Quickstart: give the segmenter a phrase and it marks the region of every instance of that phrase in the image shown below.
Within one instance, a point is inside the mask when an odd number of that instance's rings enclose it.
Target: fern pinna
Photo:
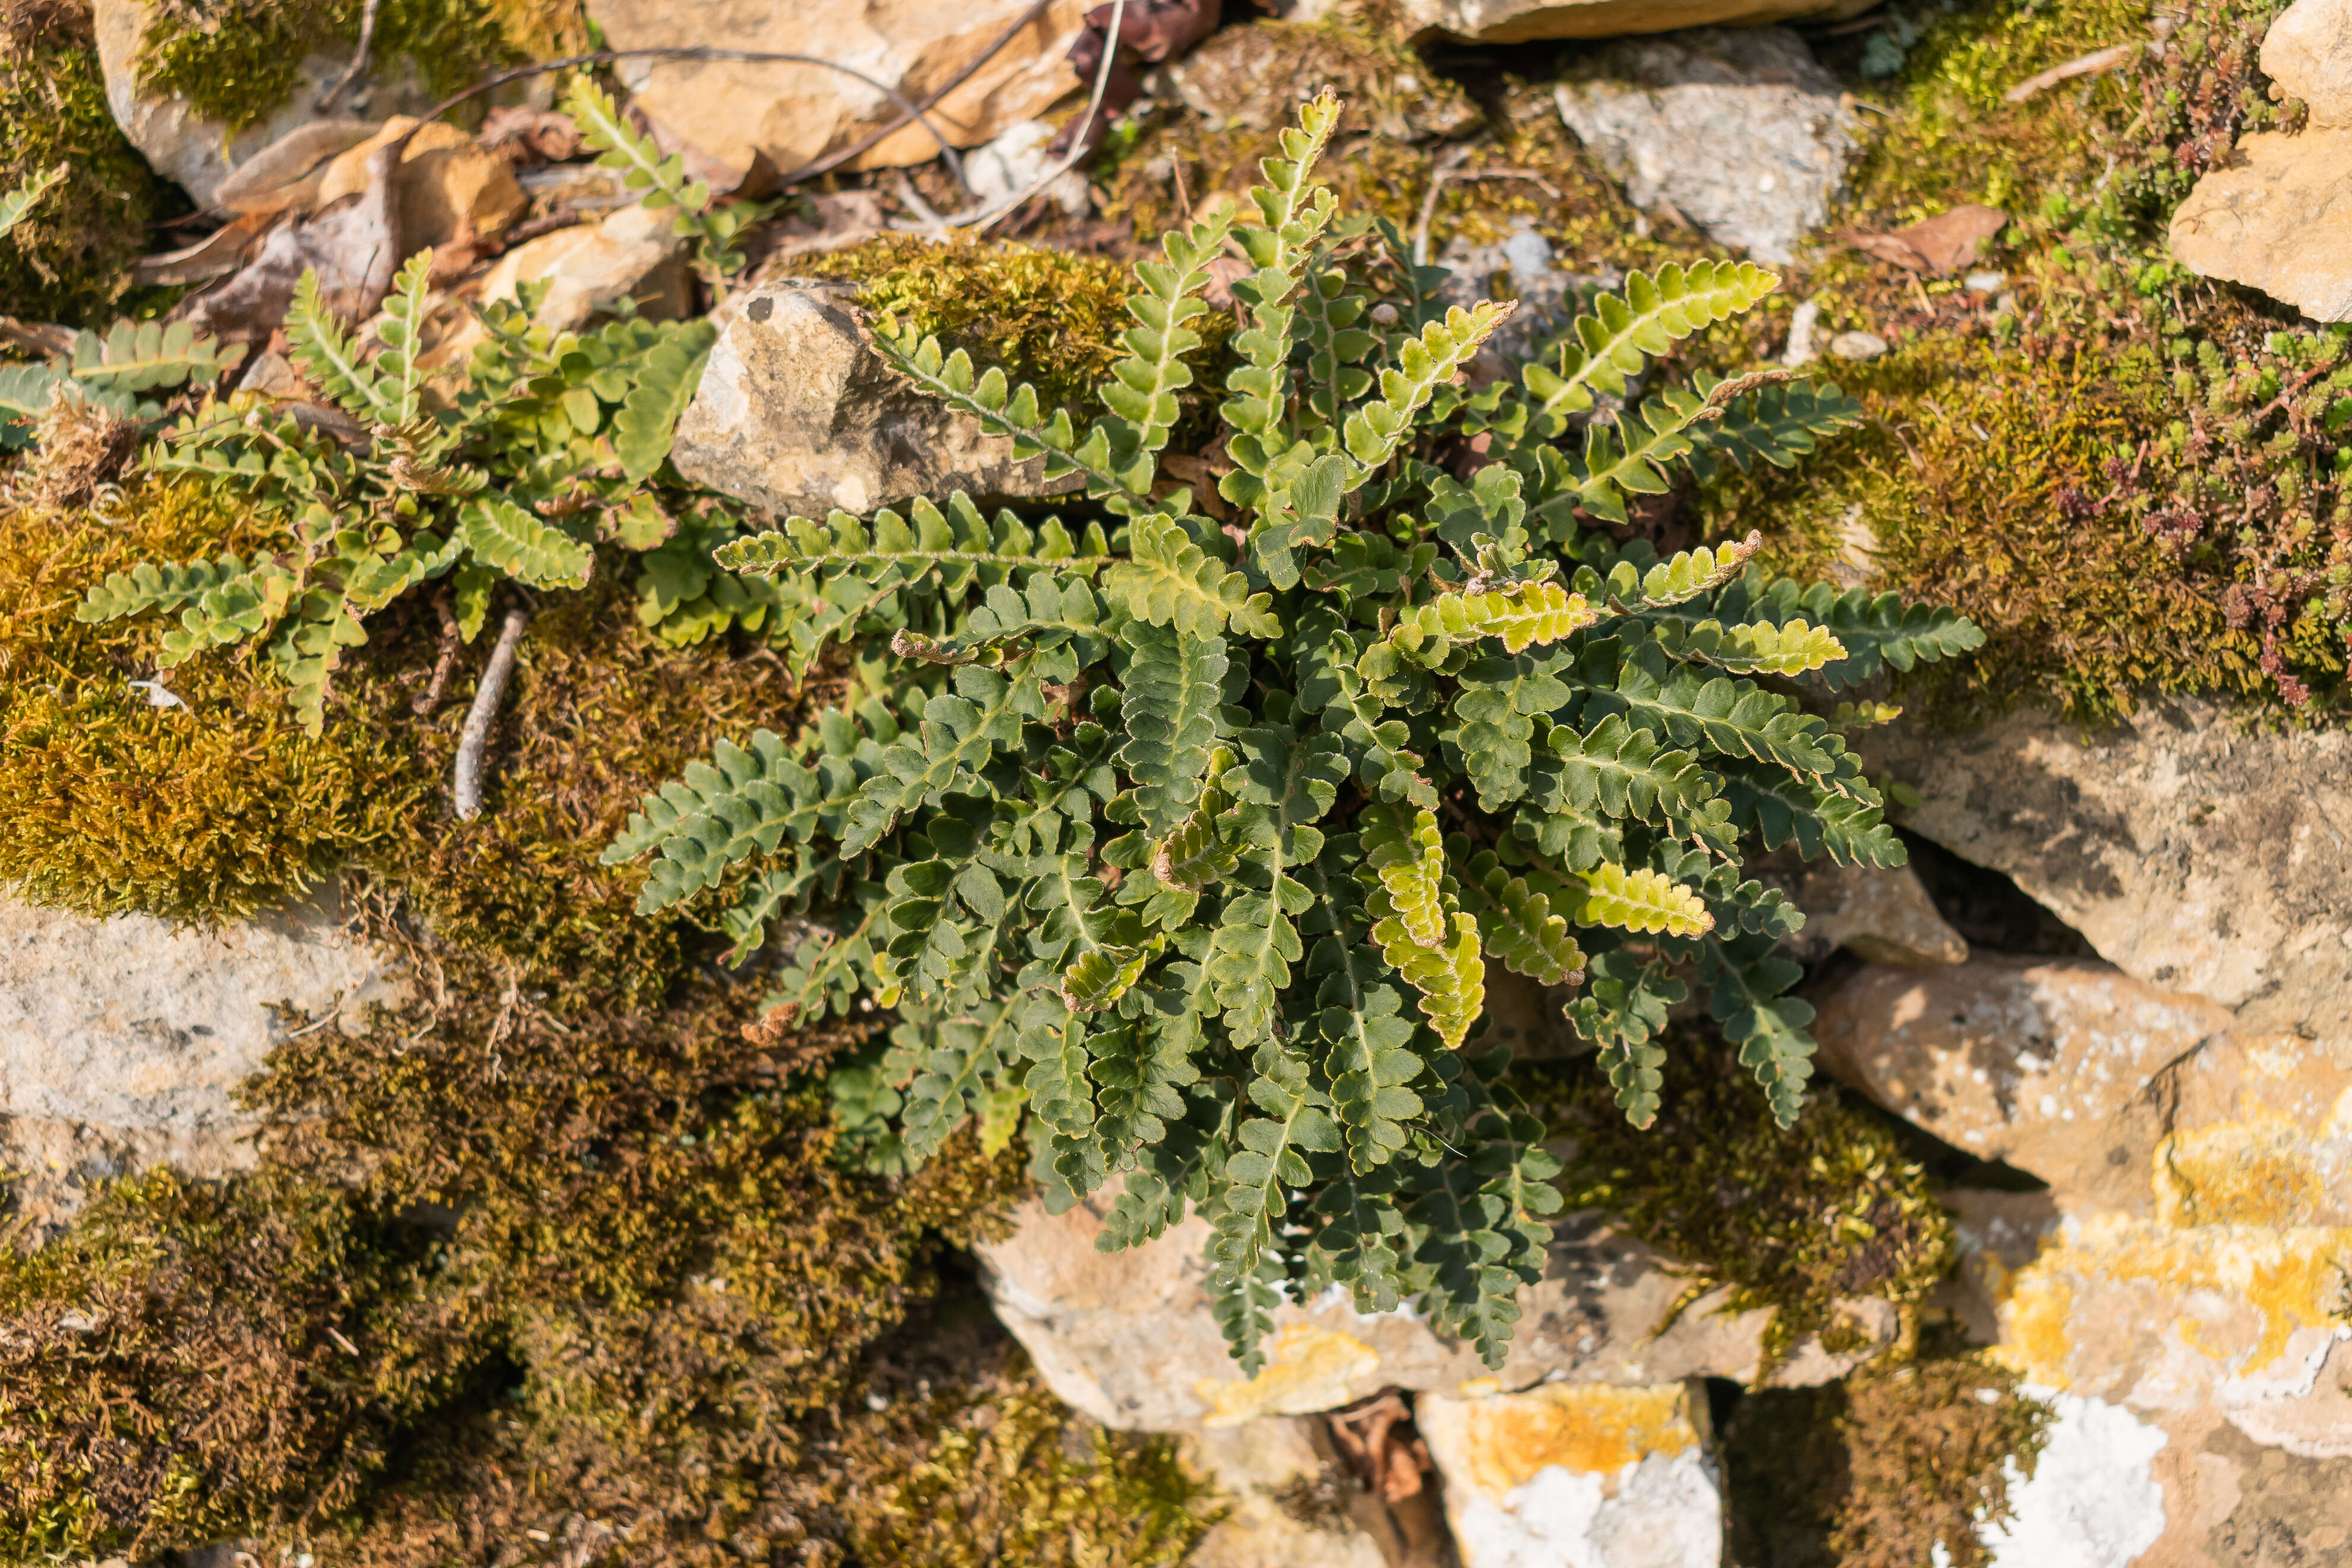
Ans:
[[[641,909],[705,897],[746,958],[790,915],[779,1002],[808,1019],[869,1002],[898,1009],[886,1051],[835,1077],[845,1134],[877,1170],[920,1161],[967,1122],[1002,1140],[1024,1108],[1034,1173],[1057,1207],[1118,1182],[1103,1248],[1138,1245],[1195,1206],[1213,1221],[1213,1288],[1236,1356],[1253,1372],[1274,1305],[1339,1283],[1368,1311],[1407,1300],[1500,1363],[1524,1283],[1543,1267],[1557,1166],[1475,1034],[1490,965],[1576,990],[1568,1017],[1597,1047],[1630,1118],[1654,1116],[1666,1010],[1696,979],[1784,1122],[1797,1114],[1813,1046],[1777,942],[1801,916],[1740,867],[1748,844],[1893,865],[1904,853],[1844,738],[1790,694],[1798,679],[1832,690],[1974,646],[1977,630],[1951,614],[1774,580],[1753,564],[1757,538],[1667,558],[1590,528],[1684,466],[1789,461],[1857,413],[1833,388],[1760,378],[1633,395],[1636,378],[1676,340],[1754,305],[1777,280],[1748,264],[1671,269],[1598,300],[1510,386],[1464,395],[1454,383],[1509,306],[1437,310],[1434,270],[1411,267],[1394,232],[1340,216],[1311,174],[1337,113],[1328,96],[1307,106],[1246,211],[1215,207],[1146,262],[1102,414],[1089,425],[885,319],[876,341],[897,368],[1060,476],[1081,476],[1097,519],[1079,527],[984,514],[967,498],[783,526],[721,547],[719,565],[771,579],[803,665],[849,643],[857,700],[792,743],[764,731],[648,798],[606,860],[652,859]],[[1232,241],[1248,257],[1218,449],[1231,460],[1213,497],[1160,481],[1157,456],[1178,421],[1210,264]],[[1465,480],[1429,461],[1436,438],[1486,434],[1488,462]]]

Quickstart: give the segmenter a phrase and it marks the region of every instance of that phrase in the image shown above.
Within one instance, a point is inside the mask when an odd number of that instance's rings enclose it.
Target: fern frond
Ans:
[[[1270,1311],[1282,1295],[1264,1275],[1275,1228],[1287,1209],[1286,1189],[1306,1186],[1313,1179],[1307,1155],[1339,1152],[1342,1139],[1328,1111],[1328,1098],[1313,1086],[1305,1061],[1297,1054],[1270,1040],[1256,1051],[1247,1093],[1248,1104],[1260,1113],[1240,1124],[1213,1204],[1212,1276],[1213,1306],[1244,1375],[1254,1376],[1264,1364],[1256,1344],[1270,1325]]]
[[[1383,644],[1429,666],[1441,663],[1456,643],[1490,636],[1501,637],[1507,652],[1516,654],[1530,646],[1549,644],[1596,622],[1599,615],[1580,595],[1569,593],[1555,582],[1530,582],[1500,591],[1444,594],[1402,614]]]
[[[1696,448],[1691,465],[1702,483],[1714,478],[1719,458],[1746,472],[1752,461],[1780,468],[1793,467],[1801,456],[1815,451],[1821,438],[1860,424],[1864,412],[1859,401],[1844,396],[1835,384],[1798,381],[1738,395],[1723,405],[1719,417],[1692,425],[1688,432]],[[1713,403],[1721,383],[1704,373],[1695,380],[1695,391]]]
[[[1778,625],[1766,622],[1727,627],[1713,619],[1685,627],[1674,623],[1658,629],[1657,644],[1676,657],[1710,664],[1737,674],[1762,674],[1790,677],[1805,674],[1847,656],[1845,647],[1824,627],[1813,627],[1800,617]]]
[[[1140,262],[1135,271],[1143,289],[1127,300],[1126,308],[1136,323],[1118,340],[1129,353],[1111,366],[1111,379],[1102,385],[1111,465],[1129,494],[1149,495],[1158,454],[1180,415],[1178,392],[1192,384],[1194,375],[1183,357],[1200,348],[1202,339],[1189,324],[1209,310],[1200,296],[1211,278],[1210,264],[1221,254],[1235,212],[1229,202],[1217,201],[1186,229],[1170,232],[1161,241],[1165,262]]]
[[[37,172],[23,184],[0,194],[0,236],[4,236],[23,222],[31,210],[47,192],[62,183],[70,172],[70,164],[61,162],[45,171]]]
[[[468,551],[480,561],[518,580],[537,588],[584,588],[593,569],[593,549],[552,524],[536,517],[502,495],[492,493],[469,499],[459,514],[457,535]]]
[[[248,571],[246,562],[235,554],[225,554],[213,562],[140,563],[128,572],[111,572],[100,585],[88,591],[73,614],[76,622],[101,622],[152,611],[173,612]]]
[[[1129,556],[1111,569],[1105,587],[1136,620],[1202,636],[1216,633],[1231,622],[1238,632],[1259,637],[1279,635],[1279,623],[1273,619],[1269,594],[1250,595],[1245,577],[1207,556],[1179,522],[1160,513],[1138,519],[1129,529]]]
[[[969,354],[961,348],[948,353],[936,336],[925,336],[887,314],[872,326],[871,341],[877,352],[904,378],[958,411],[972,417],[986,434],[1011,438],[1015,461],[1043,457],[1042,477],[1049,484],[1075,474],[1085,478],[1090,497],[1131,496],[1126,475],[1115,467],[1108,427],[1098,423],[1080,441],[1066,409],[1042,415],[1035,389],[1025,383],[1012,385],[1000,367],[976,373]]]
[[[901,815],[922,804],[936,804],[946,793],[978,787],[977,772],[996,750],[1018,748],[1023,720],[1043,717],[1045,704],[1037,676],[1026,656],[1000,672],[970,665],[957,669],[953,678],[954,694],[930,699],[913,735],[904,736],[883,751],[875,774],[863,784],[839,831],[844,854],[856,854],[868,848],[894,828]]]
[[[1654,278],[1637,272],[1628,276],[1622,294],[1601,294],[1589,313],[1579,315],[1556,347],[1558,370],[1544,362],[1550,351],[1528,364],[1521,372],[1532,407],[1531,434],[1547,441],[1564,429],[1569,417],[1591,407],[1598,394],[1622,396],[1629,378],[1641,372],[1650,359],[1667,353],[1675,341],[1753,307],[1780,284],[1778,276],[1750,264],[1702,261],[1685,269],[1669,263]]]
[[[1730,942],[1706,942],[1700,977],[1709,988],[1709,1009],[1728,1040],[1738,1046],[1741,1063],[1751,1071],[1766,1092],[1775,1120],[1784,1128],[1792,1125],[1800,1113],[1817,1045],[1806,1029],[1815,1015],[1811,1003],[1782,994],[1802,976],[1801,967],[1771,952],[1773,942],[1769,936],[1745,936]]]
[[[85,331],[77,337],[66,372],[86,387],[126,393],[164,387],[209,385],[243,358],[244,345],[223,346],[210,337],[199,337],[188,323],[119,321],[103,336]]]
[[[1443,320],[1430,322],[1417,336],[1405,339],[1398,350],[1396,365],[1380,371],[1380,395],[1348,415],[1343,429],[1343,444],[1365,477],[1394,455],[1418,413],[1439,385],[1449,382],[1516,308],[1516,304],[1482,301],[1467,311],[1456,307]]]
[[[375,371],[360,358],[357,346],[324,304],[316,270],[306,268],[296,287],[286,321],[293,359],[320,392],[364,423],[398,424],[403,418],[395,400],[380,386]]]
[[[1570,933],[1565,916],[1553,913],[1548,894],[1535,890],[1524,876],[1514,876],[1491,852],[1483,852],[1471,861],[1461,879],[1465,902],[1477,921],[1484,948],[1510,970],[1549,987],[1572,984],[1581,976],[1586,956]]]
[[[1127,635],[1132,655],[1122,696],[1121,716],[1128,737],[1118,758],[1135,781],[1136,800],[1145,830],[1157,839],[1171,833],[1199,801],[1209,767],[1211,749],[1219,736],[1219,709],[1229,663],[1222,635],[1143,622],[1133,625]]]
[[[404,426],[418,416],[420,396],[426,375],[418,361],[420,331],[429,288],[433,251],[428,247],[416,253],[401,269],[383,307],[383,318],[376,328],[376,337],[383,347],[374,362],[381,392],[392,411],[385,423]]]
[[[613,423],[613,448],[621,464],[624,478],[632,484],[643,483],[659,468],[672,449],[677,423],[698,387],[702,369],[717,337],[717,329],[705,319],[678,324],[666,332],[659,343],[646,356]]]
[[[1418,812],[1409,828],[1381,812],[1368,812],[1360,829],[1365,861],[1387,895],[1399,934],[1415,945],[1426,947],[1441,945],[1449,934],[1449,910],[1444,906],[1445,859],[1433,812],[1425,810]],[[1386,945],[1394,938],[1375,926],[1374,937]]]
[[[1712,929],[1715,922],[1700,896],[1694,891],[1655,871],[1645,868],[1631,870],[1618,864],[1605,864],[1583,874],[1589,894],[1578,913],[1579,923],[1589,925],[1603,925],[1644,934],[1695,936]]]

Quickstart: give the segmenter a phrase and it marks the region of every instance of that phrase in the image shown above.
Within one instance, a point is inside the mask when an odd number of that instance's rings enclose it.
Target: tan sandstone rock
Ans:
[[[1009,438],[985,436],[975,421],[907,384],[869,348],[858,321],[853,286],[788,279],[734,294],[713,317],[720,331],[693,400],[678,423],[673,460],[683,476],[781,517],[798,515],[822,520],[833,507],[860,514],[921,496],[942,497],[960,488],[978,497],[1041,496],[1076,488],[1075,476],[1048,486],[1042,479],[1043,458],[1014,461]]]
[[[1031,9],[1028,0],[974,0],[954,6],[913,0],[727,0],[726,5],[681,7],[658,0],[590,0],[589,15],[616,49],[708,45],[753,51],[793,52],[851,65],[918,103],[970,65]],[[762,157],[779,171],[794,169],[876,129],[897,113],[888,97],[858,78],[814,65],[625,60],[616,68],[640,107],[671,135],[735,171],[749,171]],[[1078,81],[1065,56],[1092,0],[1055,0],[927,115],[957,147],[978,146],[1078,91]],[[938,155],[938,143],[927,130],[909,125],[852,162],[853,169],[924,162]]]
[[[1980,956],[1962,965],[1926,970],[1874,966],[1853,977],[1821,1002],[1814,1027],[1824,1071],[1971,1155],[2016,1165],[2075,1199],[2129,1213],[2154,1212],[2146,1166],[2162,1133],[2162,1112],[2145,1092],[2153,1077],[2210,1041],[2225,1039],[2234,1021],[2227,1009],[2200,998],[2165,993],[2105,964]]]
[[[1186,1439],[1186,1457],[1195,1468],[1208,1473],[1229,1500],[1230,1511],[1200,1540],[1185,1559],[1187,1568],[1390,1568],[1380,1545],[1341,1508],[1306,1516],[1284,1500],[1298,1493],[1345,1498],[1355,1488],[1318,1437],[1312,1420],[1272,1417],[1193,1435]]]
[[[2352,321],[2352,129],[2313,127],[2295,136],[2263,131],[2242,137],[2226,162],[2204,174],[2170,220],[2169,243],[2173,256],[2202,276],[2223,278],[2258,288],[2317,321]]]
[[[1784,943],[1784,949],[1801,962],[1811,962],[1841,946],[1873,963],[1909,967],[1965,964],[1970,953],[1966,939],[1945,920],[1916,873],[1909,866],[1885,868],[1843,865],[1824,860],[1807,866],[1789,891],[1806,918],[1804,926]]]
[[[256,1070],[289,1027],[272,1009],[281,1005],[314,1014],[352,1016],[367,1003],[395,1000],[403,983],[390,957],[346,937],[330,899],[205,936],[142,915],[99,920],[12,902],[0,902],[0,1163],[28,1172],[13,1192],[16,1212],[50,1226],[70,1215],[89,1181],[162,1160],[204,1176],[250,1164],[251,1149],[238,1141],[257,1124],[251,1113],[232,1103],[231,1090]]]
[[[2088,939],[2100,956],[2158,988],[2207,998],[2235,1009],[2239,1028],[2255,1033],[2304,1032],[2322,1038],[2352,1036],[2352,733],[2242,733],[2226,710],[2200,701],[2151,702],[2127,721],[2085,738],[2078,727],[2025,712],[1958,737],[1902,722],[1866,734],[1862,746],[1871,773],[1909,780],[1925,799],[1902,822],[1972,862],[1999,870]]]
[[[2302,99],[2307,106],[2311,124],[2325,126],[2352,126],[2352,0],[2298,0],[2274,20],[2261,47],[2260,64],[2283,98]]]
[[[367,188],[367,159],[376,149],[411,131],[395,180],[403,250],[409,253],[428,246],[444,246],[463,236],[495,239],[528,209],[529,203],[506,160],[481,148],[469,134],[457,127],[437,120],[421,125],[408,117],[394,117],[372,137],[337,156],[326,168],[315,201],[320,207]]]
[[[1870,7],[1867,0],[1404,0],[1401,8],[1406,24],[1419,32],[1437,32],[1480,42],[1505,43],[1540,39],[1609,37],[1627,34],[1654,33],[1716,25],[1748,25],[1806,18],[1832,18],[1854,15]]]
[[[1412,1310],[1360,1315],[1341,1293],[1277,1309],[1263,1371],[1245,1378],[1233,1361],[1209,1309],[1202,1254],[1210,1226],[1195,1214],[1145,1247],[1107,1255],[1093,1247],[1111,1197],[1106,1192],[1058,1217],[1034,1199],[1016,1211],[1011,1234],[978,1249],[995,1309],[1059,1396],[1110,1427],[1192,1432],[1332,1409],[1391,1387],[1452,1393],[1522,1389],[1546,1380],[1646,1386],[1709,1375],[1752,1380],[1769,1312],[1718,1315],[1719,1295],[1702,1298],[1661,1333],[1658,1328],[1688,1283],[1650,1248],[1613,1233],[1595,1215],[1572,1216],[1559,1225],[1543,1282],[1520,1291],[1521,1315],[1506,1365],[1492,1373],[1471,1347],[1435,1333]],[[1808,1340],[1770,1380],[1781,1386],[1830,1380],[1893,1339],[1893,1310],[1868,1300],[1849,1303],[1848,1320],[1867,1343],[1862,1350],[1833,1357]]]
[[[2242,137],[2228,160],[2201,177],[2172,218],[2168,237],[2173,256],[2200,273],[2255,287],[2322,322],[2352,319],[2352,0],[2297,0],[2273,25],[2263,44],[2260,61],[2278,98],[2302,99],[2308,109],[2306,128],[2295,135],[2263,131]]]
[[[186,99],[141,84],[135,67],[151,9],[142,0],[94,0],[91,15],[110,111],[126,135],[159,173],[182,184],[199,204],[210,204],[228,174],[296,129],[328,117],[425,112],[436,99],[404,60],[373,70],[325,118],[315,106],[324,86],[343,75],[349,57],[310,56],[298,62],[299,78],[288,99],[232,137],[222,125],[204,119]]]
[[[1689,1384],[1672,1383],[1650,1387],[1553,1384],[1524,1391],[1463,1397],[1426,1395],[1415,1403],[1416,1422],[1444,1483],[1446,1509],[1464,1568],[1526,1568],[1534,1563],[1591,1564],[1599,1568],[1715,1568],[1720,1560],[1724,1521],[1719,1473],[1708,1456],[1704,1394]]]

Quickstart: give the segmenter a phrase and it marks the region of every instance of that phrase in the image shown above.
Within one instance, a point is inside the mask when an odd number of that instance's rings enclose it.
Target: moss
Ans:
[[[138,909],[191,922],[235,918],[290,899],[348,856],[410,837],[431,783],[383,726],[346,716],[316,741],[290,722],[281,688],[250,661],[208,655],[163,675],[179,706],[159,706],[129,683],[154,676],[160,625],[152,620],[89,626],[72,616],[86,589],[141,560],[205,558],[248,544],[231,515],[191,486],[146,481],[100,517],[26,508],[0,511],[0,876],[39,901],[98,915]]]
[[[1808,1333],[1852,1336],[1834,1311],[1840,1298],[1875,1297],[1914,1309],[1948,1266],[1954,1243],[1949,1219],[1931,1197],[1924,1171],[1906,1159],[1886,1130],[1829,1096],[1816,1096],[1789,1131],[1779,1128],[1751,1076],[1717,1038],[1686,1030],[1669,1042],[1661,1112],[1653,1126],[1635,1130],[1615,1106],[1606,1077],[1591,1060],[1541,1071],[1530,1098],[1550,1104],[1554,1133],[1573,1145],[1558,1185],[1570,1208],[1602,1208],[1637,1236],[1683,1261],[1694,1279],[1686,1301],[1719,1285],[1731,1287],[1722,1310],[1778,1309],[1763,1347],[1768,1370]]]
[[[1072,1413],[1045,1389],[1020,1357],[997,1376],[898,1399],[849,1430],[841,1445],[849,1483],[843,1490],[852,1549],[864,1563],[965,1568],[1015,1563],[1046,1568],[1135,1568],[1181,1562],[1213,1521],[1201,1485],[1187,1473],[1171,1437],[1112,1432]]]
[[[2228,576],[2179,559],[2141,524],[2151,500],[2120,494],[2118,477],[2169,416],[2161,368],[2145,349],[2113,356],[2089,349],[2031,356],[1948,338],[1929,338],[1840,374],[1868,413],[1864,429],[1840,438],[1833,459],[1796,470],[1727,477],[1710,496],[1709,528],[1719,536],[1760,526],[1784,570],[1839,568],[1901,587],[1907,596],[1951,605],[1987,631],[1989,643],[1972,660],[1927,674],[1916,686],[1939,714],[1955,719],[2026,699],[2047,702],[2068,718],[2094,723],[2131,710],[2140,692],[2204,692],[2255,697],[2267,688],[2256,640],[2229,625],[2218,600]]]
[[[1948,1351],[1916,1364],[1868,1371],[1823,1388],[1753,1392],[1739,1399],[1726,1433],[1731,1558],[1746,1568],[1911,1568],[1932,1562],[1979,1568],[1989,1561],[1977,1531],[2011,1518],[2011,1476],[2031,1477],[2052,1416],[2049,1406],[2021,1393],[2017,1376],[1975,1354]]]
[[[142,40],[137,68],[142,87],[184,97],[205,117],[233,133],[267,117],[287,100],[299,80],[300,61],[313,53],[347,53],[356,46],[363,0],[166,0],[154,7]],[[577,5],[522,3],[484,4],[479,0],[382,0],[371,57],[379,68],[404,60],[417,69],[429,90],[445,96],[470,84],[488,68],[580,33]]]
[[[124,292],[130,261],[146,249],[149,224],[159,213],[157,181],[117,126],[108,107],[97,52],[88,35],[86,16],[40,17],[41,26],[20,38],[14,28],[0,25],[0,190],[12,190],[60,162],[71,167],[72,177],[48,192],[0,247],[0,299],[17,317],[84,325]]]
[[[962,240],[943,244],[908,236],[887,236],[814,259],[802,268],[810,275],[857,282],[861,306],[874,312],[890,312],[987,364],[998,364],[1034,384],[1048,404],[1086,403],[1122,351],[1117,337],[1133,323],[1123,305],[1134,284],[1127,265],[1105,257],[1080,256],[1014,244]],[[1232,329],[1230,313],[1220,313],[1196,326],[1209,340],[1192,358],[1197,362],[1211,358]]]

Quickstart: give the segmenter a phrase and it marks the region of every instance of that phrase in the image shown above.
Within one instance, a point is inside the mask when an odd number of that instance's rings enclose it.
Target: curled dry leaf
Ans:
[[[1913,272],[1938,276],[1948,275],[1978,261],[1983,244],[1998,235],[2008,220],[2002,210],[1970,203],[1889,234],[1846,231],[1839,237],[1847,245]]]
[[[393,177],[406,145],[404,137],[377,148],[368,158],[366,188],[332,204],[314,217],[287,222],[267,235],[252,262],[215,288],[184,301],[173,317],[227,343],[266,342],[283,321],[299,279],[306,270],[316,270],[326,308],[346,319],[368,319],[381,304],[404,257]]]

